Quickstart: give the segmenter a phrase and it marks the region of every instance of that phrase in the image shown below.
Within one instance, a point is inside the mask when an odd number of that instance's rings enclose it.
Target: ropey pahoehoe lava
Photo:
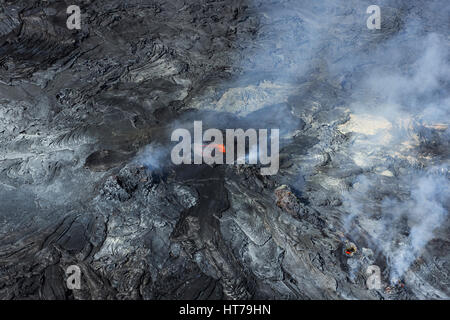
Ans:
[[[240,0],[136,0],[80,1],[80,28],[69,28],[66,0],[19,0],[0,3],[0,299],[450,299],[450,200],[450,89],[450,7],[446,0],[376,0],[381,18],[379,28],[369,28],[367,10],[372,1]],[[201,121],[206,137],[180,163],[174,163],[172,133],[181,128],[195,136],[195,124]],[[69,268],[82,274],[76,289],[68,287]],[[189,161],[203,156],[206,150],[216,159],[230,159],[221,163]],[[272,143],[250,142],[257,132]],[[245,134],[241,139],[225,134],[231,129]],[[271,164],[255,160],[270,153]],[[277,168],[263,175],[269,165]]]

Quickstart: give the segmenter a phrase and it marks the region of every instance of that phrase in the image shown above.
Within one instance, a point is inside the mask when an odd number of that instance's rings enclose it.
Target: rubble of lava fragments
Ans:
[[[449,299],[449,190],[449,7],[447,1],[380,0],[381,29],[369,30],[367,25],[369,1],[232,0],[228,1],[135,0],[81,1],[81,29],[68,29],[65,1],[18,0],[0,3],[0,299]],[[195,121],[202,121],[203,132],[208,129],[279,130],[278,171],[272,175],[261,174],[265,164],[176,164],[171,161],[171,133],[180,128],[191,130]],[[66,282],[70,266],[76,266],[82,275],[79,289],[71,291]],[[230,150],[223,140],[212,147],[224,158]]]

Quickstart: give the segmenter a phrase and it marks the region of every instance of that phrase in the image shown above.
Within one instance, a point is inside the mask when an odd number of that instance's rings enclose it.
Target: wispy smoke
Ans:
[[[448,144],[450,111],[449,83],[450,77],[448,27],[448,4],[442,0],[425,2],[386,0],[376,2],[381,8],[382,29],[377,31],[366,30],[366,7],[374,3],[366,1],[337,2],[333,1],[299,1],[284,8],[282,4],[255,0],[261,16],[258,39],[249,49],[242,66],[244,73],[254,75],[269,74],[272,83],[289,85],[295,90],[287,90],[287,94],[295,93],[296,85],[305,81],[318,81],[312,75],[322,82],[339,83],[348,94],[347,105],[351,111],[351,120],[346,129],[354,134],[349,150],[345,150],[366,173],[355,177],[354,188],[343,195],[348,215],[342,219],[349,231],[356,221],[371,238],[367,240],[379,248],[388,261],[391,280],[400,279],[434,236],[434,231],[444,222],[448,214],[448,206],[445,202],[449,187],[447,160],[449,154],[435,150],[430,154],[421,154],[420,145]],[[440,131],[421,138],[427,125],[444,124]],[[277,34],[276,46],[269,48],[263,44]],[[329,94],[325,91],[320,96]]]
[[[364,176],[360,176],[356,185],[359,191],[352,191],[346,195],[346,207],[351,213],[347,218],[346,225],[350,226],[350,222],[356,220],[366,229],[374,242],[386,257],[391,268],[390,273],[391,282],[395,282],[401,278],[411,265],[422,253],[427,243],[435,237],[434,233],[445,221],[448,215],[450,184],[448,177],[448,168],[441,167],[418,171],[413,169],[407,175],[397,178],[394,184],[399,186],[396,194],[386,195],[379,205],[379,215],[375,216],[370,215],[377,207],[373,205],[371,196],[377,196],[376,190],[380,188],[381,181],[375,178],[370,179]]]
[[[447,209],[443,207],[450,191],[450,185],[448,177],[434,174],[430,174],[426,172],[417,177],[412,182],[413,189],[411,193],[410,199],[404,202],[393,201],[389,203],[389,207],[383,207],[384,211],[389,210],[398,214],[406,216],[410,225],[410,232],[406,243],[395,250],[387,251],[392,253],[390,257],[392,263],[391,280],[399,279],[420,254],[428,242],[434,238],[434,232],[444,221],[448,213]]]
[[[449,93],[450,75],[448,35],[430,31],[429,20],[427,24],[415,16],[405,18],[404,28],[370,54],[353,57],[354,61],[371,63],[371,71],[364,76],[361,84],[353,87],[352,103],[353,123],[342,128],[359,134],[351,141],[350,153],[356,163],[366,169],[366,173],[356,178],[354,188],[344,195],[344,204],[349,214],[344,222],[349,230],[352,222],[356,222],[365,230],[387,258],[390,269],[390,278],[393,283],[403,276],[413,263],[422,253],[428,242],[436,237],[434,233],[447,219],[449,206],[448,197],[450,185],[448,174],[448,151],[438,149],[439,145],[448,146],[449,139],[450,103]],[[432,136],[422,138],[420,131],[428,127],[439,126],[439,129],[430,129]],[[444,2],[435,2],[428,9],[438,10],[446,7]],[[437,148],[425,154],[420,148],[421,144]],[[357,122],[366,119],[366,126],[357,128]],[[340,70],[348,68],[341,65]]]
[[[367,1],[292,1],[283,7],[283,3],[254,0],[260,16],[257,40],[251,45],[241,66],[245,74],[255,77],[267,74],[274,85],[287,87],[286,94],[294,94],[298,84],[313,81],[341,85],[348,99],[344,103],[351,111],[351,121],[342,127],[342,131],[353,132],[353,138],[346,152],[365,173],[354,178],[354,187],[343,195],[347,215],[342,220],[349,231],[354,221],[372,238],[367,240],[379,248],[387,259],[392,280],[400,278],[420,254],[429,241],[435,237],[433,233],[445,220],[449,211],[445,199],[449,186],[447,171],[448,152],[436,149],[425,155],[420,148],[423,144],[429,147],[448,144],[450,111],[449,83],[450,77],[448,27],[448,5],[445,0],[429,1],[409,1],[383,0],[376,2],[381,8],[381,30],[367,30],[366,25],[366,8],[374,3]],[[318,93],[311,89],[309,98],[327,96],[328,92]],[[424,128],[442,123],[438,133]],[[278,38],[273,48],[264,44],[268,41],[273,41],[274,35]],[[283,113],[283,117],[288,118],[293,116]],[[283,101],[283,94],[276,98]]]
[[[367,240],[379,248],[387,259],[391,280],[400,279],[434,236],[435,230],[444,222],[448,214],[448,206],[445,202],[449,187],[447,160],[449,154],[438,150],[424,155],[420,145],[448,145],[450,103],[449,90],[450,76],[448,28],[448,4],[442,0],[426,2],[386,0],[377,3],[381,8],[382,30],[366,30],[366,8],[373,3],[365,1],[338,2],[334,1],[291,1],[285,8],[282,4],[255,0],[261,16],[257,41],[249,49],[242,66],[244,73],[257,77],[267,73],[274,84],[287,87],[286,94],[294,94],[298,84],[311,81],[339,83],[346,92],[347,104],[351,111],[351,121],[342,128],[354,134],[349,147],[344,152],[352,157],[355,164],[363,168],[365,173],[355,177],[354,188],[343,195],[348,215],[342,219],[349,231],[354,221],[372,238]],[[441,123],[440,131],[423,137],[423,129]],[[278,36],[275,47],[268,47],[263,44],[273,39],[273,35]],[[328,92],[317,93],[312,90],[310,96],[327,96]],[[283,113],[282,117],[289,118],[293,115]]]

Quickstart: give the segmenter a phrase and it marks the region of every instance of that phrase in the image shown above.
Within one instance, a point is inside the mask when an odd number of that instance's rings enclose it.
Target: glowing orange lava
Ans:
[[[209,144],[212,146],[217,150],[222,153],[225,153],[226,151],[225,146],[222,144]],[[203,145],[203,147],[205,147],[208,145]]]

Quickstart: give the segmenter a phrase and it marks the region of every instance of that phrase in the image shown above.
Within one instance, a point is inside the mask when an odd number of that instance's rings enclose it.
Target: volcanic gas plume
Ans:
[[[450,121],[449,1],[377,0],[381,15],[380,29],[367,28],[367,8],[376,3],[366,0],[331,1],[283,0],[194,0],[134,0],[82,1],[81,29],[67,29],[67,4],[63,1],[18,0],[0,3],[0,299],[450,299],[449,155]],[[80,289],[67,288],[67,269],[81,271]],[[172,161],[180,142],[175,131],[187,136],[184,161]],[[201,135],[211,129],[220,138],[207,140],[195,132],[197,123],[202,123]],[[271,141],[266,145],[249,141],[257,133]],[[235,160],[228,164],[202,160],[211,156]],[[240,133],[227,139],[226,130]],[[276,163],[273,173],[263,170]],[[260,162],[262,155],[274,162]],[[244,151],[233,159],[238,148]]]

